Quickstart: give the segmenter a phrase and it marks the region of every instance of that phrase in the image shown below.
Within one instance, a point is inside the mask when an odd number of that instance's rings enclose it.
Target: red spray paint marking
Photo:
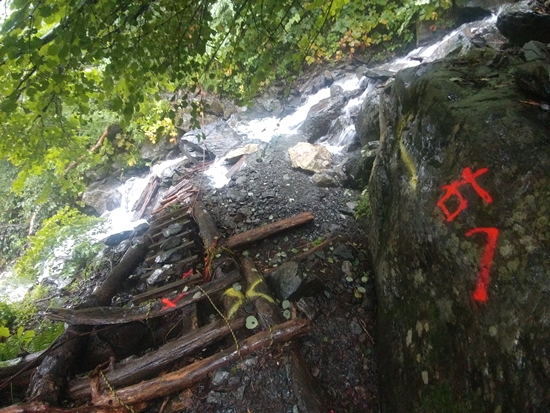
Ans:
[[[192,276],[193,270],[193,269],[190,270],[182,274],[182,279],[184,279],[190,276],[191,274]]]
[[[166,298],[162,298],[161,302],[164,304],[163,308],[160,310],[163,311],[169,308],[175,308],[178,301],[186,295],[188,293],[184,291],[172,300]]]
[[[462,180],[453,181],[450,185],[445,185],[442,187],[446,192],[442,198],[438,201],[437,206],[441,208],[446,217],[448,222],[453,221],[461,212],[467,208],[468,202],[461,194],[458,189],[460,187],[464,185],[470,184],[480,197],[488,204],[492,202],[492,199],[488,192],[479,186],[475,179],[480,176],[488,172],[488,168],[482,168],[473,173],[469,167],[465,167],[462,173]],[[459,205],[455,211],[451,213],[444,204],[453,195],[458,197]]]
[[[487,243],[482,257],[481,266],[475,290],[473,294],[473,299],[483,303],[487,301],[487,289],[489,282],[490,269],[494,256],[498,236],[499,232],[497,228],[474,228],[465,233],[467,237],[477,233],[486,233],[487,237]]]

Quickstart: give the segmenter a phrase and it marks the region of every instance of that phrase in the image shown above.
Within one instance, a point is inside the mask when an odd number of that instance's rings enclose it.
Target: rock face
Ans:
[[[312,143],[324,136],[328,133],[332,122],[339,117],[341,112],[345,105],[345,100],[342,95],[338,95],[333,98],[327,98],[322,100],[311,108],[303,125],[303,130],[309,142]]]
[[[495,60],[496,51],[477,49],[464,59],[426,64],[400,72],[391,86],[386,87],[381,96],[381,145],[368,187],[372,212],[369,239],[375,273],[378,303],[377,340],[382,412],[388,413],[415,412],[550,412],[549,386],[550,380],[550,186],[550,113],[541,105],[524,104],[533,94],[524,92],[515,72],[525,65],[523,56],[499,55],[503,63],[498,70],[489,64]],[[538,60],[541,67],[549,62]]]
[[[298,144],[288,150],[293,168],[298,168],[312,172],[317,173],[329,168],[332,164],[332,158],[328,150],[324,147],[320,145],[314,145],[304,142],[299,142]]]
[[[537,2],[523,2],[505,6],[503,10],[499,15],[497,22],[497,26],[499,30],[511,43],[521,46],[532,40],[546,43],[550,43],[550,15],[538,12],[539,10],[529,4]],[[546,6],[550,10],[550,6]]]
[[[361,106],[355,122],[355,127],[357,134],[362,146],[366,145],[369,141],[376,141],[380,139],[379,111],[380,93],[378,89],[374,89],[372,93],[368,94]]]

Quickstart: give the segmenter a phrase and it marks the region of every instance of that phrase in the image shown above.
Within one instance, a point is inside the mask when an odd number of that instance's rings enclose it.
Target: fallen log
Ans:
[[[240,279],[242,275],[237,271],[232,271],[223,278],[213,281],[204,285],[201,291],[198,287],[189,290],[186,295],[179,300],[177,304],[160,309],[152,310],[146,306],[135,308],[103,307],[87,308],[74,310],[72,309],[50,308],[45,317],[55,321],[61,321],[73,325],[85,326],[96,325],[108,325],[121,324],[159,317],[180,309],[188,305],[202,300],[206,298],[202,290],[206,293],[210,297],[226,288]]]
[[[133,206],[132,211],[136,211],[132,217],[132,221],[140,219],[149,205],[152,199],[155,195],[159,187],[160,182],[160,178],[153,176],[142,193],[140,197]]]
[[[247,286],[246,297],[253,301],[260,325],[263,330],[268,330],[273,325],[281,322],[284,318],[281,313],[280,307],[275,303],[268,285],[255,267],[253,260],[249,258],[243,257],[240,261],[243,278],[246,280]],[[293,389],[298,401],[298,406],[300,410],[312,413],[321,413],[325,411],[324,407],[322,403],[321,391],[308,366],[298,345],[295,341],[290,347],[290,368],[289,375],[291,378]]]
[[[197,201],[194,206],[192,211],[192,215],[195,221],[199,227],[199,233],[204,245],[205,250],[215,247],[216,243],[220,239],[221,235],[214,221],[208,212],[205,206],[201,201]]]
[[[111,394],[105,392],[92,402],[96,406],[117,406],[120,400],[129,405],[165,396],[191,386],[207,378],[209,374],[220,368],[236,361],[271,344],[285,342],[297,336],[308,333],[311,329],[308,320],[300,319],[294,319],[283,324],[275,326],[269,331],[263,331],[244,340],[235,346],[176,371],[163,376],[120,389],[116,389],[116,398]]]
[[[32,401],[47,402],[51,404],[56,404],[70,374],[72,360],[80,354],[86,343],[87,336],[82,334],[90,331],[88,326],[70,326],[51,345],[57,349],[46,355],[32,377],[27,393],[27,398]],[[95,293],[91,294],[78,308],[87,308],[108,305],[122,284],[144,259],[147,253],[149,245],[153,242],[150,235],[157,229],[152,225],[138,243],[126,252],[119,263],[115,266],[104,282]]]
[[[239,234],[232,236],[223,243],[223,246],[230,249],[235,249],[243,246],[263,239],[267,237],[287,229],[310,222],[315,218],[311,212],[304,212],[292,217],[261,226]]]
[[[24,404],[18,404],[7,407],[0,410],[0,413],[128,413],[127,407],[122,406],[92,406],[86,405],[78,407],[66,408],[53,407],[46,403],[35,402]],[[131,406],[137,412],[144,410],[147,406],[147,403],[142,403]]]
[[[112,387],[127,386],[152,377],[184,357],[196,352],[230,334],[230,329],[224,320],[219,320],[211,324],[186,334],[179,338],[165,345],[156,351],[148,353],[142,357],[125,363],[120,363],[104,375]],[[91,397],[91,379],[86,377],[70,381],[68,392],[69,397],[74,400]],[[244,317],[230,321],[231,330],[237,330],[243,327],[245,322]]]

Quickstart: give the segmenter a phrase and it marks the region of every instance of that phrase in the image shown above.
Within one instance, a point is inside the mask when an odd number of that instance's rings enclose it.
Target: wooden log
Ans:
[[[72,325],[108,325],[121,324],[155,318],[172,312],[191,304],[202,300],[206,298],[200,288],[194,288],[189,290],[185,296],[181,298],[175,306],[156,310],[151,310],[146,307],[130,308],[108,307],[103,307],[87,308],[75,310],[70,309],[50,308],[46,316],[52,320],[65,322]],[[202,289],[211,297],[229,286],[240,279],[242,275],[237,271],[232,271],[222,278],[203,285]]]
[[[146,258],[145,261],[148,264],[155,262],[156,258],[161,255],[171,253],[190,247],[194,245],[194,241],[189,241],[187,242],[182,244],[170,250],[166,251],[161,251],[157,254],[153,256]]]
[[[190,222],[188,219],[180,220],[181,218],[176,220],[176,219],[169,221],[164,222],[157,227],[159,231],[150,236],[154,240],[160,239],[163,236],[162,229],[166,228],[173,224],[178,222],[182,224],[185,228]],[[174,234],[172,235],[176,235],[178,234]]]
[[[273,325],[281,322],[284,318],[281,313],[281,309],[274,301],[269,287],[255,267],[253,260],[249,258],[243,257],[240,261],[243,278],[245,279],[248,287],[246,295],[249,299],[253,300],[259,322],[263,330],[268,330]],[[309,368],[297,343],[292,343],[290,347],[290,375],[294,393],[297,397],[299,410],[314,413],[321,413],[325,411],[322,401],[321,391]]]
[[[292,217],[258,227],[231,237],[222,245],[230,249],[234,249],[263,239],[267,237],[287,229],[310,222],[315,218],[311,212],[304,212]]]
[[[71,326],[55,340],[52,346],[60,346],[46,355],[32,377],[27,393],[27,398],[31,401],[47,402],[51,404],[56,404],[70,374],[72,360],[80,354],[86,343],[87,336],[82,334],[90,330],[88,326]],[[144,259],[147,253],[149,246],[152,242],[151,234],[156,230],[155,226],[151,226],[138,243],[127,251],[120,261],[113,269],[104,282],[95,293],[91,294],[79,308],[87,308],[108,305],[122,284]]]
[[[128,409],[123,406],[94,406],[86,405],[78,407],[66,408],[53,407],[46,403],[36,402],[30,402],[32,403],[21,404],[17,404],[1,409],[0,408],[0,413],[128,413]],[[137,412],[144,410],[148,405],[145,403],[140,403],[132,406],[132,408]]]
[[[198,255],[194,255],[179,261],[173,266],[177,267],[166,271],[170,273],[174,272],[179,272],[181,271],[177,268],[183,267],[190,264],[194,262],[198,259]],[[146,273],[140,276],[140,279],[145,279],[149,277],[155,271],[153,270],[151,271]]]
[[[150,220],[151,225],[156,225],[158,229],[158,227],[167,220],[170,219],[174,222],[181,218],[186,217],[190,214],[187,208],[179,208],[174,211],[169,213],[162,214],[161,216],[157,217],[151,221]]]
[[[131,301],[136,305],[149,300],[161,297],[166,294],[179,289],[184,286],[196,285],[202,281],[202,276],[199,274],[195,274],[185,278],[165,285],[157,288],[152,289],[141,294],[134,296]]]
[[[192,211],[192,215],[195,221],[199,227],[199,233],[204,245],[205,251],[214,246],[217,242],[221,235],[215,223],[202,201],[197,201],[194,206]]]
[[[104,374],[112,387],[127,386],[151,378],[183,358],[196,352],[230,334],[230,326],[232,330],[241,329],[245,323],[244,317],[230,321],[229,327],[224,320],[219,320],[206,326],[191,332],[163,346],[159,350],[148,353],[142,357],[114,366],[109,372]],[[70,398],[76,400],[91,397],[90,385],[91,379],[86,377],[74,380],[69,385],[68,394]]]
[[[181,233],[174,235],[167,239],[169,239],[175,237],[180,237],[184,238],[191,234],[193,232],[190,230],[188,230]],[[168,240],[166,239],[155,243],[156,244],[152,244],[149,248],[151,250],[153,250],[158,247],[162,244]]]
[[[124,388],[116,390],[117,398],[130,405],[165,396],[191,386],[205,379],[210,374],[220,368],[236,361],[273,343],[285,342],[297,336],[305,334],[311,330],[308,320],[300,319],[294,319],[283,324],[275,326],[269,331],[263,331],[240,342],[237,347],[235,346],[176,371],[151,380],[146,381]],[[111,394],[103,393],[93,403],[97,406],[113,406],[119,403]]]
[[[150,181],[146,189],[138,201],[134,205],[133,210],[137,209],[132,218],[132,222],[136,220],[141,219],[146,210],[157,191],[159,187],[160,182],[160,178],[153,176]]]

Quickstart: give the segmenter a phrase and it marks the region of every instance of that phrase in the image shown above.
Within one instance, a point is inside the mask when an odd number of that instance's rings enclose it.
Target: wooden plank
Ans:
[[[155,260],[156,258],[163,254],[171,253],[184,249],[193,245],[194,245],[194,241],[189,241],[185,243],[172,249],[167,251],[162,251],[155,255],[147,258],[145,260],[146,263],[149,264],[156,261]]]
[[[194,255],[192,256],[177,262],[173,265],[182,265],[190,263],[195,261],[198,259],[198,255]],[[155,270],[152,270],[140,276],[140,279],[144,279],[150,276]]]
[[[313,220],[315,216],[310,212],[303,212],[303,213],[256,228],[244,232],[230,237],[223,245],[231,250],[258,241],[282,231],[293,227],[307,223]]]
[[[295,337],[308,333],[311,329],[308,320],[300,319],[295,319],[273,327],[271,330],[258,333],[242,341],[238,345],[201,360],[174,372],[124,388],[116,390],[116,398],[109,392],[105,392],[94,401],[95,406],[117,406],[120,400],[130,405],[152,399],[169,395],[189,387],[205,379],[213,372],[267,346],[287,341]]]
[[[83,326],[94,325],[106,325],[123,324],[135,321],[141,321],[158,317],[165,315],[206,298],[202,290],[210,297],[220,292],[237,281],[241,278],[239,271],[233,271],[227,274],[225,278],[219,279],[206,284],[202,288],[197,287],[192,289],[173,307],[167,307],[155,310],[145,307],[131,308],[109,307],[102,307],[88,308],[79,310],[56,308],[50,308],[45,317],[55,321],[62,321],[72,325],[79,325]]]
[[[157,288],[152,289],[144,293],[134,296],[131,301],[136,305],[148,300],[158,298],[172,291],[180,289],[180,287],[184,286],[193,285],[202,281],[202,275],[197,273],[184,279],[173,282]]]

